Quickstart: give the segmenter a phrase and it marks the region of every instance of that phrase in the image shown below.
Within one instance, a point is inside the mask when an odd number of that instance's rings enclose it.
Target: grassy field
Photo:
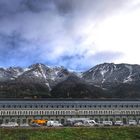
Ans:
[[[122,128],[116,127],[118,128],[52,128],[42,129],[44,128],[36,129],[0,129],[0,140],[140,140],[140,128],[138,127],[120,127]]]

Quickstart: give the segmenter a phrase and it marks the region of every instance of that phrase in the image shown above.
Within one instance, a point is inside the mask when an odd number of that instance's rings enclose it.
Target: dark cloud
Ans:
[[[113,0],[0,0],[0,65],[6,66],[15,65],[27,65],[36,62],[40,62],[52,65],[62,65],[68,67],[72,69],[85,69],[90,66],[95,64],[97,61],[90,61],[87,59],[98,59],[98,62],[107,61],[111,60],[115,57],[116,58],[120,56],[119,54],[114,54],[107,52],[97,53],[92,57],[91,51],[96,50],[94,42],[86,43],[90,35],[87,34],[92,28],[95,25],[99,22],[102,22],[102,19],[119,10],[126,4],[128,0],[124,1],[120,0],[115,1]]]
[[[13,32],[14,33],[9,36],[1,34],[0,35],[0,65],[6,66],[10,66],[11,65],[16,66],[20,65],[25,66],[29,65],[31,63],[40,61],[38,59],[38,55],[42,52],[38,51],[38,46],[32,46],[34,45],[30,42],[22,38],[19,33]],[[34,53],[31,52],[33,51]]]
[[[59,12],[63,14],[68,13],[73,14],[75,17],[75,14],[83,16],[86,15],[96,15],[98,18],[98,15],[102,15],[104,13],[108,13],[110,10],[111,12],[114,10],[118,7],[122,6],[127,2],[125,2],[121,0],[113,1],[115,0],[107,0],[109,1],[103,0],[64,0],[12,0],[12,2],[9,0],[1,0],[0,3],[0,15],[16,14],[27,11],[34,12],[36,13],[39,12],[51,10],[57,10],[57,12]]]

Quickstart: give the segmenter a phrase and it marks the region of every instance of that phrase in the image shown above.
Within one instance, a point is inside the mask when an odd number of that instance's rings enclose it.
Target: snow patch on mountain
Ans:
[[[126,68],[128,68],[130,74],[128,75],[132,75],[132,73],[133,69],[131,65],[125,65]]]
[[[131,79],[133,69],[131,65],[125,65],[125,67],[129,70],[129,74],[127,78],[124,79],[123,83],[127,83],[133,81],[132,78]]]
[[[34,76],[38,77],[42,77],[42,74],[38,71],[34,71],[32,72]]]
[[[30,68],[24,68],[24,70],[23,68],[24,72],[31,70]]]
[[[41,73],[43,78],[46,79],[46,76],[43,70],[41,65],[39,63],[40,73]]]
[[[100,72],[103,77],[104,77],[105,73],[109,70],[102,69]]]
[[[51,89],[50,84],[49,83],[45,83],[46,87],[47,85],[50,91]]]

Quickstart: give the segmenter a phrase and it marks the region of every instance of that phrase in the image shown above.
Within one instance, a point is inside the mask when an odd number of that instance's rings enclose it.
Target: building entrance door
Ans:
[[[2,118],[1,120],[0,118],[0,124],[4,123],[3,122]]]
[[[61,123],[64,124],[64,119],[61,119]]]
[[[126,124],[127,124],[127,119],[125,118],[123,118],[123,123]]]

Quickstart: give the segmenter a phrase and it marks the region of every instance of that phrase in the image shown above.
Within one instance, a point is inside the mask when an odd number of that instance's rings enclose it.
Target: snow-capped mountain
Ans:
[[[53,86],[60,82],[64,80],[72,73],[68,71],[68,70],[63,67],[50,67],[43,64],[38,64],[40,63],[29,66],[27,71],[26,71],[22,74],[17,77],[19,78],[16,78],[17,81],[28,82],[26,81],[30,82],[43,83],[51,89]]]
[[[128,97],[132,98],[136,97],[140,98],[140,65],[121,64],[107,63],[97,65],[87,71],[79,73],[69,70],[63,67],[50,67],[43,64],[38,63],[30,66],[26,68],[16,67],[4,68],[0,68],[0,97],[31,97],[36,96],[48,98],[49,97],[53,98],[59,97],[64,98],[62,97],[68,98],[66,97],[73,98],[128,98]]]
[[[83,79],[87,80],[89,82],[93,83],[97,85],[100,85],[108,83],[130,83],[135,81],[140,80],[140,65],[121,64],[107,63],[103,63],[105,64],[101,64],[94,67],[87,71],[82,74]]]
[[[107,63],[97,65],[87,71],[83,72],[84,73],[79,73],[72,71],[69,70],[63,67],[50,67],[43,64],[37,63],[38,64],[34,64],[26,68],[16,67],[4,68],[0,68],[0,81],[6,81],[13,80],[25,82],[37,82],[45,83],[46,85],[51,87],[62,81],[64,81],[69,76],[72,74],[73,74],[78,77],[84,79],[86,82],[91,83],[96,85],[100,85],[108,83],[128,83],[140,80],[140,65],[121,64]]]
[[[12,67],[6,69],[2,68],[0,68],[0,81],[7,81],[14,80],[18,82],[25,82],[30,83],[28,82],[39,83],[46,84],[46,86],[48,86],[51,90],[51,86],[53,86],[59,82],[65,80],[72,72],[69,71],[63,67],[50,67],[43,64],[38,63],[30,66],[28,68]]]
[[[7,69],[5,68],[0,68],[0,81],[4,81],[11,80],[15,79],[15,78],[24,73],[24,69],[23,69],[19,67],[12,67],[8,68]]]

